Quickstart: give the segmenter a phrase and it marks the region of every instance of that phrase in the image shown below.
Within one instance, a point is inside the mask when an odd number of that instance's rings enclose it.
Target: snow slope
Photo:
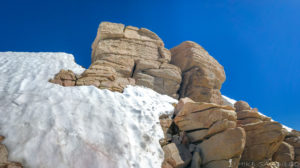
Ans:
[[[226,104],[231,106],[235,106],[234,105],[236,101],[236,100],[230,98],[226,96],[222,95],[223,99],[225,103]],[[281,125],[289,132],[291,132],[293,129],[284,125]],[[265,116],[263,113],[259,112],[260,115],[261,113],[261,115]]]
[[[62,53],[31,53],[9,52],[0,52],[0,134],[6,137],[4,144],[8,147],[10,160],[22,162],[26,167],[35,168],[64,168],[68,167],[81,168],[85,167],[92,168],[125,168],[129,167],[142,168],[159,168],[163,159],[163,153],[158,140],[164,136],[159,123],[159,115],[173,112],[172,103],[178,101],[167,96],[161,95],[149,89],[129,86],[123,94],[106,90],[100,90],[92,86],[70,87],[64,87],[47,82],[61,69],[70,69],[77,73],[82,73],[84,69],[75,63],[73,55]]]

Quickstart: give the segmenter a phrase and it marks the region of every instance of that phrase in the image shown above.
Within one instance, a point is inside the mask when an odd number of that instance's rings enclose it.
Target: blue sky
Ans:
[[[55,51],[66,52],[74,54],[76,61],[85,67],[89,66],[91,59],[91,51],[90,47],[96,35],[97,27],[101,21],[119,22],[124,24],[147,28],[158,34],[164,41],[167,48],[171,48],[187,40],[195,41],[201,45],[225,67],[227,78],[222,89],[223,94],[238,100],[247,100],[252,107],[258,107],[260,111],[280,122],[300,131],[300,112],[299,107],[300,101],[300,0],[260,0],[256,1],[250,0],[197,0],[193,1],[183,0],[179,1],[175,0],[170,1],[156,0],[117,1],[111,0],[96,1],[70,0],[35,1],[31,0],[24,1],[8,0],[1,0],[0,5],[0,51]]]

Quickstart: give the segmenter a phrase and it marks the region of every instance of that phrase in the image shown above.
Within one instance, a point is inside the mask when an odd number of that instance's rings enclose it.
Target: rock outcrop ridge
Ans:
[[[281,168],[286,167],[293,168],[300,167],[300,133],[296,131],[288,133],[281,124],[259,113],[256,108],[251,108],[246,101],[238,101],[232,106],[224,103],[220,90],[226,78],[223,66],[218,63],[204,48],[194,42],[187,41],[169,50],[165,48],[162,40],[154,33],[147,29],[106,22],[102,22],[99,27],[97,35],[92,45],[92,63],[88,69],[81,74],[76,74],[68,70],[61,70],[50,82],[66,86],[72,86],[93,85],[98,88],[122,92],[127,85],[141,85],[152,89],[162,94],[166,94],[179,99],[174,112],[174,116],[161,116],[160,121],[165,137],[160,143],[164,151],[165,160],[162,164],[162,168],[223,168],[227,167],[236,168]]]
[[[99,88],[106,88],[115,91],[122,92],[126,85],[141,85],[152,89],[162,94],[166,94],[177,99],[179,97],[177,93],[181,83],[181,71],[177,66],[170,64],[171,54],[169,50],[165,48],[162,40],[154,33],[147,29],[128,26],[121,24],[106,22],[102,22],[99,26],[97,35],[92,45],[92,65],[82,74],[78,77],[75,83],[60,77],[66,72],[60,72],[51,82],[63,85],[64,86],[72,86],[93,85]]]

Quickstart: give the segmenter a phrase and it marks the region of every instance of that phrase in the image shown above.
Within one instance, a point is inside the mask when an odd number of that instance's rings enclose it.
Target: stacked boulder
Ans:
[[[93,85],[99,88],[122,92],[127,85],[141,85],[152,89],[162,94],[166,94],[177,99],[179,97],[178,92],[181,82],[181,70],[176,66],[169,63],[171,59],[171,54],[169,50],[165,48],[162,40],[154,33],[147,29],[130,26],[125,26],[121,24],[106,22],[102,22],[99,26],[97,35],[92,45],[92,64],[86,71],[75,79],[72,78],[72,83],[68,82],[70,81],[60,77],[67,73],[74,73],[70,71],[62,71],[49,81],[55,83],[65,86],[72,86]]]
[[[240,167],[250,167],[254,165],[254,167],[258,165],[264,165],[262,164],[268,165],[272,162],[272,158],[274,154],[279,148],[283,141],[287,133],[280,123],[272,121],[269,117],[264,116],[260,114],[256,108],[251,108],[247,102],[239,101],[234,104],[236,110],[238,122],[238,126],[244,128],[246,132],[246,144],[241,160]]]
[[[63,70],[63,69],[57,74],[56,74],[54,78],[49,80],[49,82],[50,82],[64,86],[75,86],[76,84],[77,77],[76,76],[71,70]]]
[[[166,94],[176,98],[178,97],[177,92],[180,86],[181,80],[181,72],[179,68],[169,63],[171,59],[170,51],[164,47],[163,41],[154,33],[147,29],[130,26],[124,26],[123,24],[119,24],[107,22],[102,22],[99,27],[97,35],[92,45],[92,63],[98,62],[100,61],[103,65],[107,65],[115,69],[118,77],[131,78],[135,79],[135,84],[144,86],[152,89],[162,94]]]
[[[222,84],[225,80],[225,74],[223,66],[218,63],[205,49],[196,43],[190,41],[186,41],[175,47],[170,50],[172,56],[171,63],[177,66],[181,69],[183,78],[180,90],[180,98],[188,97],[198,102],[206,102],[210,103],[223,104],[222,97],[220,91]]]
[[[0,164],[0,168],[22,168],[22,165],[21,164],[16,162],[12,162],[8,161],[8,151],[4,144],[1,143],[4,139],[4,137],[0,135]]]
[[[206,168],[221,167],[232,167],[237,168],[245,143],[245,133],[243,129],[236,127],[236,114],[234,110],[231,106],[226,106],[202,102],[195,102],[189,98],[181,98],[175,109],[175,116],[174,121],[180,132],[179,141],[174,140],[174,135],[172,140],[178,147],[179,151],[184,151],[183,148],[188,147],[193,156],[190,158],[186,151],[184,155],[180,155],[182,159],[181,166],[185,167],[187,165],[196,168],[202,167]],[[174,146],[172,143],[168,146]],[[169,160],[176,160],[174,159],[166,159]]]
[[[50,82],[66,86],[73,86],[92,85],[98,88],[122,92],[127,85],[141,85],[152,89],[162,94],[166,94],[175,98],[181,98],[175,108],[174,116],[160,116],[160,122],[165,138],[160,141],[164,153],[165,159],[162,165],[163,168],[223,168],[227,167],[240,168],[280,168],[284,167],[295,168],[300,167],[300,133],[296,131],[287,133],[282,125],[259,113],[256,108],[251,108],[247,102],[239,101],[233,105],[229,102],[223,101],[220,89],[226,77],[223,66],[218,63],[206,50],[196,43],[189,41],[184,42],[168,51],[165,47],[162,40],[154,33],[147,29],[107,22],[102,22],[99,27],[97,35],[92,45],[92,65],[79,76],[68,70],[61,70]]]

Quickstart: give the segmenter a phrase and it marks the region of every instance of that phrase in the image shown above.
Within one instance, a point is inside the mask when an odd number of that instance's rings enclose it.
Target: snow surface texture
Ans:
[[[226,105],[234,106],[235,103],[237,101],[226,96],[222,95],[224,101]],[[291,132],[293,129],[284,125],[281,125],[289,132]],[[266,116],[260,112],[257,112],[260,114],[264,116]],[[272,121],[274,121],[273,119]]]
[[[106,168],[159,168],[163,160],[163,152],[158,141],[164,136],[159,123],[159,116],[163,114],[171,114],[174,108],[172,104],[178,101],[167,96],[158,94],[150,89],[128,86],[123,94],[106,90],[100,90],[93,86],[65,87],[47,82],[62,69],[69,69],[79,74],[85,70],[75,63],[73,55],[62,53],[34,53],[0,52],[0,134],[6,137],[4,144],[8,147],[10,160],[20,162],[29,168],[80,168],[84,167],[95,168],[101,167]]]

